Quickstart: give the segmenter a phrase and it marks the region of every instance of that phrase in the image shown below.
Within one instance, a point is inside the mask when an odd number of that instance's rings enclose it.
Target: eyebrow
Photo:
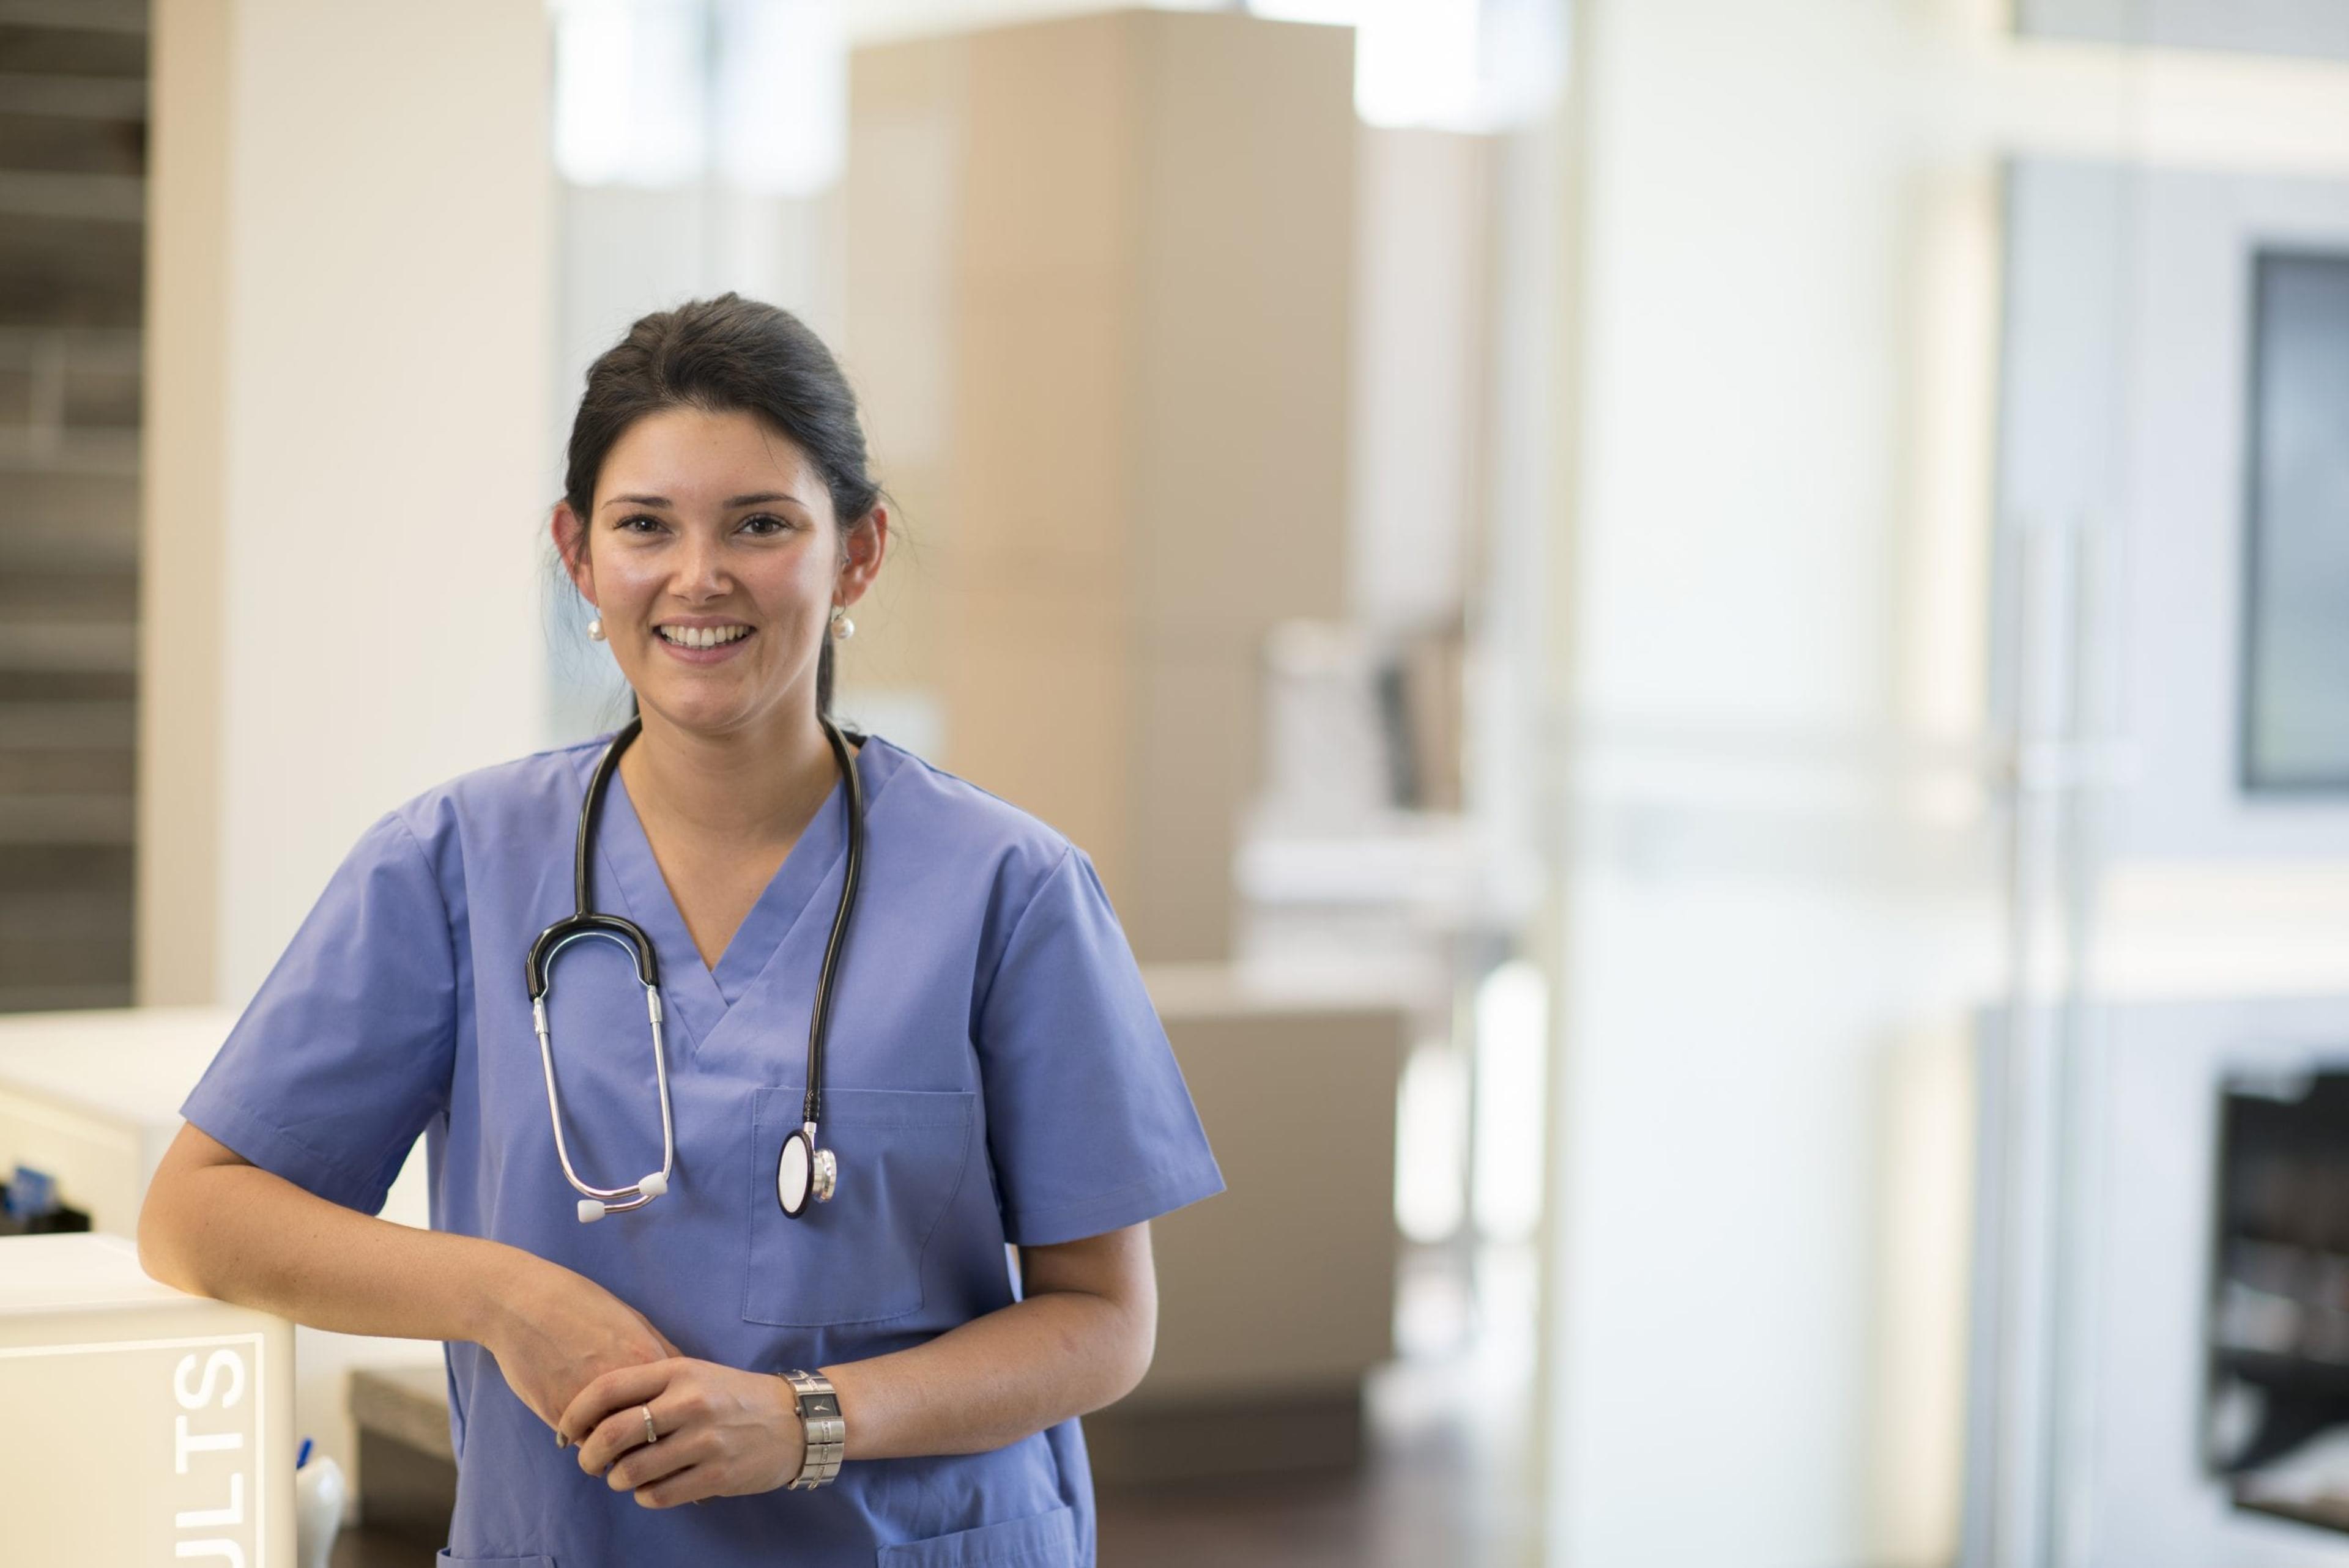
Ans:
[[[805,505],[798,498],[787,492],[768,491],[730,497],[724,504],[729,510],[757,504],[785,501],[797,505]],[[668,497],[647,494],[628,494],[609,498],[603,505],[607,506],[626,504],[667,508],[674,505]]]

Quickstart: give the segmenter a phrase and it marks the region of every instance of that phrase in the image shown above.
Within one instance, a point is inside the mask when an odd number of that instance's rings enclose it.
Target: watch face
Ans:
[[[811,1169],[808,1146],[803,1132],[794,1131],[785,1140],[779,1162],[777,1190],[780,1205],[786,1214],[796,1217],[806,1205],[811,1183]]]

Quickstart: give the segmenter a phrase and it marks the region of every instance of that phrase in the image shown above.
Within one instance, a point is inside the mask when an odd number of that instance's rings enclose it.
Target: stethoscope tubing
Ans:
[[[574,843],[574,913],[542,931],[526,956],[526,974],[556,1150],[567,1181],[581,1194],[580,1217],[584,1222],[636,1209],[667,1191],[674,1172],[676,1144],[656,950],[648,935],[630,921],[593,911],[591,893],[592,841],[602,802],[620,755],[642,730],[641,717],[632,717],[607,745],[594,770],[583,800]],[[554,957],[574,943],[591,939],[611,940],[629,952],[646,993],[663,1130],[662,1168],[626,1187],[595,1187],[579,1176],[568,1152],[546,1008]],[[823,1066],[836,975],[857,897],[864,838],[864,806],[861,779],[843,732],[827,715],[818,717],[842,773],[848,827],[843,889],[827,942],[812,1009],[802,1132],[810,1160],[818,1158],[817,1133],[822,1116]],[[820,1154],[829,1171],[831,1154]]]
[[[556,1149],[564,1174],[575,1191],[602,1203],[602,1213],[625,1212],[647,1204],[660,1191],[648,1190],[645,1181],[623,1188],[605,1189],[585,1182],[577,1173],[569,1156],[564,1131],[543,996],[533,999],[533,1013]],[[667,1078],[663,1016],[657,987],[646,988],[662,1120],[664,1150],[658,1186],[663,1191],[674,1171],[675,1140],[671,1097]],[[556,942],[546,954],[550,969],[553,956],[574,942],[599,938],[628,945],[613,933],[583,930]]]
[[[834,990],[833,981],[857,896],[864,835],[864,813],[861,778],[842,732],[826,717],[822,721],[842,774],[848,820],[843,883],[821,967],[812,1007],[807,1057],[807,1084],[803,1099],[803,1119],[812,1148],[814,1130],[821,1121],[823,1056]]]

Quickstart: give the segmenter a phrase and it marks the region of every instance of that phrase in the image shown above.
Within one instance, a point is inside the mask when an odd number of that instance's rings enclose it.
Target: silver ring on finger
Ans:
[[[659,1435],[657,1429],[648,1406],[639,1407],[644,1419],[645,1443],[651,1444],[657,1441]]]

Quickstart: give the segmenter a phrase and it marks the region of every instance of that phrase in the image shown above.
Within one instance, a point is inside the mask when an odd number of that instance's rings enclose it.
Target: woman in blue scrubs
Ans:
[[[676,1157],[663,1196],[586,1224],[557,1150],[524,969],[532,941],[573,911],[574,834],[604,738],[466,775],[393,810],[363,834],[194,1091],[140,1219],[141,1255],[159,1278],[333,1330],[444,1339],[460,1482],[446,1563],[950,1564],[1054,1568],[1093,1562],[1092,1493],[1078,1417],[1128,1392],[1149,1363],[1155,1322],[1146,1221],[1221,1190],[1221,1181],[1137,969],[1088,857],[1035,819],[874,736],[853,748],[866,820],[859,897],[839,964],[823,1072],[823,1140],[838,1157],[837,1196],[787,1215],[777,1194],[784,1140],[801,1126],[810,1016],[847,860],[846,781],[824,730],[835,642],[883,563],[890,531],[847,387],[827,350],[788,314],[730,295],[647,317],[590,369],[553,530],[566,567],[636,696],[643,728],[621,754],[590,843],[592,903],[642,927],[657,955]],[[620,1185],[663,1166],[661,1102],[642,988],[621,946],[587,941],[562,954],[547,1006],[567,1152],[584,1181]],[[431,1231],[373,1219],[419,1131],[429,1151]],[[812,1461],[796,1370],[830,1382],[845,1435],[836,1480]]]

